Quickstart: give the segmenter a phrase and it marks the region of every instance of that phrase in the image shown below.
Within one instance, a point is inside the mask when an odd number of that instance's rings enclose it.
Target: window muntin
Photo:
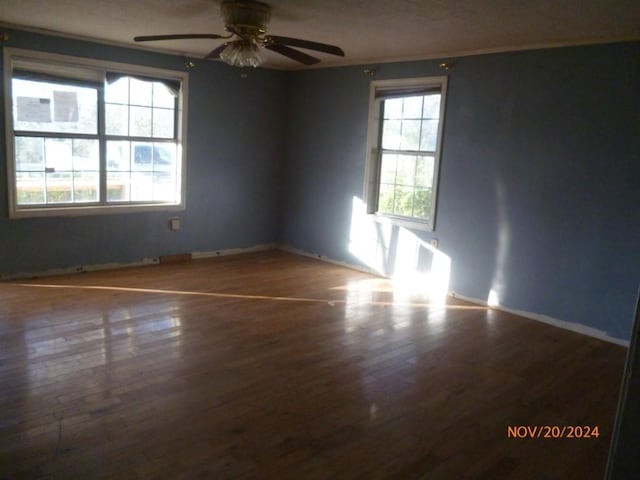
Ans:
[[[436,195],[446,80],[446,77],[380,81],[372,82],[369,134],[370,156],[367,162],[367,171],[365,187],[365,199],[369,213],[387,216],[398,222],[413,227],[432,230],[434,226]]]
[[[175,138],[175,97],[166,85],[161,82],[142,80],[131,77],[121,77],[111,83],[107,82],[105,93],[106,135],[117,135],[156,138]]]
[[[94,203],[98,201],[99,183],[99,145],[97,139],[87,138],[66,138],[27,136],[15,136],[16,202],[18,206],[75,203]]]
[[[103,213],[111,211],[184,208],[184,164],[182,144],[186,123],[183,108],[186,92],[186,74],[142,67],[5,48],[5,90],[10,116],[7,120],[8,160],[11,217],[91,213]]]
[[[434,156],[422,155],[407,155],[395,152],[382,154],[380,182],[378,197],[378,212],[388,214],[424,219],[428,219],[431,211],[434,160]]]
[[[179,179],[177,175],[177,146],[167,142],[140,142],[124,140],[107,141],[107,202],[132,202],[149,200],[163,202],[176,202],[177,183]]]

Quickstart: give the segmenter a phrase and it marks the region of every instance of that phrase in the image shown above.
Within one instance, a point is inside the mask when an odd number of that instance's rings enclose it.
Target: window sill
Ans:
[[[432,222],[429,219],[421,220],[379,213],[372,213],[367,215],[371,220],[381,224],[389,224],[394,225],[412,230],[417,230],[429,232],[433,232],[434,230]]]
[[[134,213],[161,211],[177,211],[186,209],[184,204],[164,203],[144,203],[142,204],[115,205],[101,206],[92,205],[90,206],[81,206],[34,208],[22,208],[10,211],[10,219],[28,218],[47,217],[80,216],[96,215]]]

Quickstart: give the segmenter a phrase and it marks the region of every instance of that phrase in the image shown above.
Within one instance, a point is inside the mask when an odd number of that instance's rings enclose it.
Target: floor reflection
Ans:
[[[50,309],[49,317],[37,311],[5,305],[12,313],[0,327],[13,339],[11,346],[0,355],[0,365],[4,370],[3,391],[11,401],[0,417],[2,426],[12,426],[10,433],[26,441],[53,441],[76,423],[89,422],[97,412],[118,407],[127,392],[164,381],[167,374],[182,368],[184,326],[180,313],[180,299],[170,298],[148,301],[124,301],[122,305],[103,310],[100,297],[94,294],[83,302],[66,303],[66,296],[46,301]],[[21,332],[7,330],[7,325],[19,325]]]
[[[449,310],[489,310],[484,306],[458,303],[452,298],[438,296],[434,298],[423,290],[420,286],[406,280],[378,278],[353,281],[343,286],[332,287],[332,291],[345,291],[345,331],[349,333],[366,324],[373,313],[371,307],[390,307],[387,327],[396,330],[406,328],[417,322],[433,325],[444,321]],[[374,334],[378,335],[381,333],[375,330]]]

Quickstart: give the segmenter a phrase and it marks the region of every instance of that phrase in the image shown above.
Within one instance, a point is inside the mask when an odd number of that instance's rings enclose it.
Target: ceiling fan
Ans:
[[[267,27],[271,16],[271,7],[265,3],[253,0],[223,0],[221,4],[221,11],[225,24],[224,28],[229,34],[225,36],[216,34],[177,34],[138,36],[134,37],[134,42],[141,42],[183,39],[229,39],[206,55],[206,59],[219,59],[233,66],[246,67],[250,66],[257,67],[264,61],[259,51],[263,48],[278,53],[305,65],[312,65],[321,61],[317,58],[291,47],[295,47],[340,56],[345,56],[343,50],[336,46],[300,39],[266,34]]]

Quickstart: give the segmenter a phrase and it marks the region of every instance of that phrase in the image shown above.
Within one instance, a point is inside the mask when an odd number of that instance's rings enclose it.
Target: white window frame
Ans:
[[[390,221],[395,224],[408,228],[430,231],[434,231],[437,206],[439,175],[447,88],[447,76],[438,76],[436,77],[421,77],[385,80],[375,80],[370,83],[369,112],[367,142],[367,155],[365,165],[365,179],[363,193],[363,199],[367,209],[367,213],[376,220]],[[441,96],[439,120],[434,157],[434,166],[431,211],[427,219],[395,215],[378,212],[378,200],[380,184],[382,127],[382,120],[381,116],[383,99],[377,98],[379,92],[393,94],[395,90],[401,95],[411,96],[411,90],[418,90],[430,87],[439,87]]]
[[[5,47],[3,51],[4,59],[4,106],[7,170],[9,213],[10,218],[88,215],[119,213],[131,213],[151,211],[176,211],[185,209],[186,189],[186,144],[188,92],[188,76],[186,72],[115,62],[14,48]],[[108,71],[181,82],[176,109],[176,139],[178,146],[177,156],[178,168],[177,174],[180,187],[180,197],[178,202],[139,202],[105,203],[56,205],[19,206],[17,202],[12,93],[12,82],[14,65],[25,64],[41,65],[45,72],[48,68],[62,78],[78,79],[85,71],[88,77],[99,76],[104,79]],[[98,123],[104,123],[104,98],[99,104]],[[101,160],[102,167],[100,175],[106,175],[105,162]]]

